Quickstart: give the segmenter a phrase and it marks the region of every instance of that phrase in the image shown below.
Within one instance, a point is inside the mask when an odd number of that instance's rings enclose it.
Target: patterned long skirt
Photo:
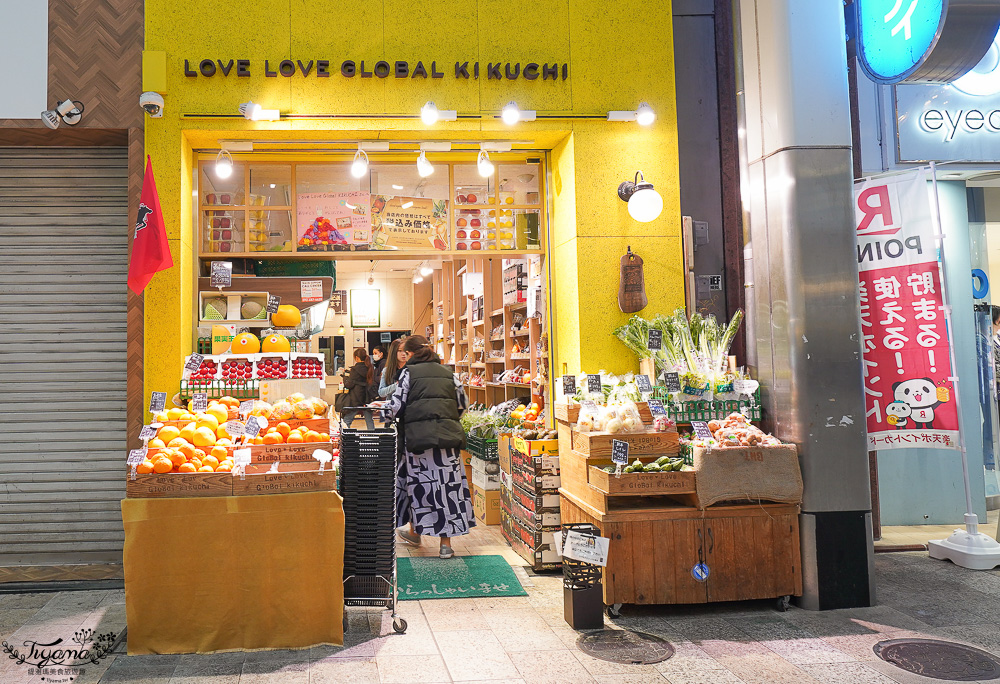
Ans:
[[[459,449],[432,449],[419,453],[405,452],[400,460],[397,475],[397,525],[402,526],[412,522],[417,533],[423,535],[452,537],[468,534],[471,527],[475,526],[473,508]]]

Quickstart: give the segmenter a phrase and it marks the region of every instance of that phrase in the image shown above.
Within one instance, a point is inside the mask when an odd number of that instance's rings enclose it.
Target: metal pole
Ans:
[[[955,393],[955,405],[958,416],[959,442],[962,463],[967,509],[965,520],[967,533],[978,534],[978,519],[973,508],[964,425],[955,353],[954,336],[951,313],[952,309],[950,303],[945,275],[945,260],[944,237],[936,174],[936,165],[933,161],[929,163],[932,180],[932,197],[936,227],[936,237],[938,252],[939,277],[941,285],[943,306],[947,330],[952,377],[951,378]]]

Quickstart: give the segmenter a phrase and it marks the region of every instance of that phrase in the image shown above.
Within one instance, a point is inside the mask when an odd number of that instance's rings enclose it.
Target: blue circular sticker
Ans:
[[[702,582],[706,581],[710,574],[710,569],[704,562],[700,562],[694,566],[692,570],[692,575],[697,581]]]
[[[989,280],[987,274],[981,269],[977,268],[972,270],[973,290],[973,295],[974,299],[985,299],[989,292]]]

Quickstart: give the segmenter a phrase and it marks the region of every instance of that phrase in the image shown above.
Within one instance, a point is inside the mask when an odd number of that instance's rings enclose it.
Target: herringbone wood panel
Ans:
[[[65,98],[81,101],[85,107],[83,119],[76,127],[119,129],[143,127],[143,113],[137,102],[141,91],[141,55],[143,44],[143,0],[49,0],[48,93],[48,107]],[[31,120],[0,120],[0,127],[36,128],[45,126],[39,118]]]

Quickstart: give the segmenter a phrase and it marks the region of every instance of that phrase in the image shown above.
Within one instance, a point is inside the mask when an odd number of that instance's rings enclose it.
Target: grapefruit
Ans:
[[[280,334],[275,333],[268,336],[264,339],[261,345],[261,349],[264,353],[283,352],[290,352],[290,344],[287,338]]]
[[[231,349],[233,353],[246,354],[257,354],[260,350],[260,341],[256,336],[248,332],[244,332],[236,335],[233,339],[231,345]]]
[[[271,315],[271,321],[274,326],[284,328],[297,328],[301,322],[301,312],[295,306],[287,305],[279,305],[277,311]]]

